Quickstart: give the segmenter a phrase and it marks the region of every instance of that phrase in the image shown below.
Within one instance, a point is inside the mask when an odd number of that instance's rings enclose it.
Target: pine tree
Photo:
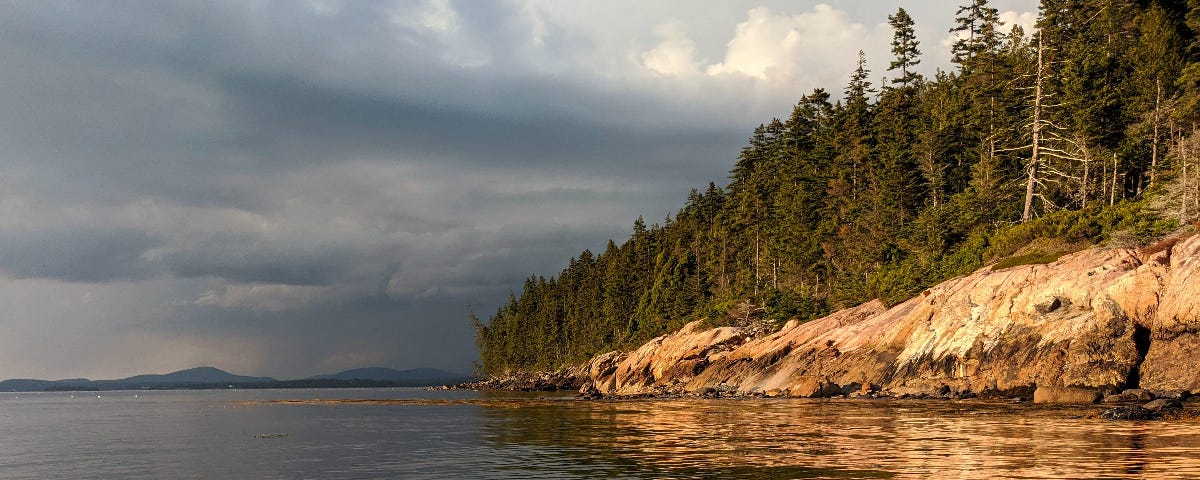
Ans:
[[[893,84],[897,84],[906,89],[913,86],[919,82],[921,77],[915,70],[915,66],[920,63],[920,57],[919,43],[915,35],[914,23],[912,19],[903,8],[899,8],[896,14],[888,16],[889,24],[893,29],[892,52],[894,58],[889,65],[889,71],[899,70],[899,76],[891,80]]]
[[[955,26],[949,31],[958,37],[952,47],[952,61],[959,66],[967,77],[990,59],[989,54],[998,50],[1001,42],[1001,35],[998,29],[999,25],[999,15],[997,9],[990,7],[987,0],[971,0],[970,4],[959,7],[956,13]]]

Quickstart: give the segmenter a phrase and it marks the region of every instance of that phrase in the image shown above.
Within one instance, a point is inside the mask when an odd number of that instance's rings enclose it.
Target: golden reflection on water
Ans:
[[[661,400],[621,402],[581,402],[565,409],[531,404],[524,419],[503,411],[502,427],[508,434],[527,435],[524,439],[502,434],[502,441],[528,441],[588,447],[587,454],[623,458],[664,474],[666,478],[707,477],[706,473],[742,474],[758,471],[768,478],[839,477],[1016,478],[1200,478],[1200,425],[1195,422],[1125,423],[1083,418],[1095,408],[1068,409],[1005,404],[883,401],[743,400]],[[548,426],[558,424],[563,429],[548,437]],[[513,424],[527,422],[524,429]]]
[[[492,396],[476,399],[437,400],[315,401],[333,404],[365,404],[475,406],[485,419],[481,441],[497,448],[525,445],[571,458],[599,476],[639,478],[1200,478],[1200,422],[1193,420],[1161,422],[1116,422],[1086,417],[1102,407],[1057,407],[979,402],[811,400],[789,399],[701,400],[693,399],[596,401]]]

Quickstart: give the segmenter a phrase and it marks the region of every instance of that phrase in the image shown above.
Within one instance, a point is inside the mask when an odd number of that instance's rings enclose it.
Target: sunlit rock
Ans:
[[[842,395],[915,395],[959,398],[979,394],[1030,397],[1037,388],[1045,398],[1066,398],[1068,391],[1080,394],[1070,401],[1093,402],[1100,395],[1134,387],[1166,391],[1200,391],[1200,237],[1194,236],[1152,251],[1098,248],[1072,254],[1046,265],[1026,265],[998,270],[987,268],[942,283],[914,298],[888,309],[877,300],[806,323],[788,322],[780,331],[752,339],[747,331],[729,326],[706,330],[696,321],[674,333],[657,338],[627,354],[611,353],[595,358],[587,368],[591,383],[603,394],[720,393],[810,397]]]

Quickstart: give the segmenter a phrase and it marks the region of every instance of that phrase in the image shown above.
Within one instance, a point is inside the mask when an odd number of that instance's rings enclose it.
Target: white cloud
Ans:
[[[392,9],[388,19],[396,29],[398,36],[407,42],[411,41],[414,32],[432,43],[419,47],[440,53],[441,60],[447,64],[460,67],[475,68],[489,65],[493,60],[488,50],[486,40],[476,37],[481,32],[474,32],[462,27],[462,21],[459,13],[448,0],[426,0],[414,9],[409,2],[399,2]]]
[[[1028,11],[1021,12],[1011,11],[1000,12],[999,18],[1003,26],[1003,31],[1007,33],[1011,30],[1013,26],[1020,26],[1027,36],[1034,32],[1037,20],[1037,16],[1036,12]]]
[[[677,20],[668,20],[657,27],[656,32],[661,39],[660,43],[654,48],[642,53],[640,57],[643,65],[648,69],[660,75],[681,75],[699,73],[700,62],[695,59],[696,51],[695,45],[682,29]]]
[[[549,30],[545,13],[540,9],[538,5],[531,1],[526,1],[519,4],[518,10],[522,18],[526,23],[529,29],[530,43],[535,47],[544,47]]]
[[[727,45],[724,60],[707,68],[709,75],[736,74],[745,75],[761,80],[781,80],[809,76],[808,71],[828,70],[831,65],[843,65],[854,60],[853,52],[861,48],[864,39],[870,40],[874,33],[861,24],[852,22],[845,11],[838,10],[827,4],[818,4],[809,12],[792,15],[772,11],[763,6],[747,11],[747,19],[737,25],[734,37]]]
[[[458,17],[457,13],[447,0],[427,0],[417,13],[417,17],[420,24],[428,29],[440,32],[449,32],[458,29]]]

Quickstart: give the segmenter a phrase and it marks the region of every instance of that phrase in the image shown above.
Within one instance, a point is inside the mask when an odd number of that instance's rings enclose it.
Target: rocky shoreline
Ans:
[[[859,396],[1016,397],[1046,401],[1079,401],[1064,398],[1068,392],[1095,397],[1135,388],[1182,393],[1200,390],[1200,236],[1173,239],[1150,249],[1094,249],[1067,255],[1047,265],[1027,265],[997,270],[989,268],[934,286],[915,298],[890,308],[875,300],[808,323],[789,322],[780,331],[756,337],[731,326],[704,330],[697,321],[674,333],[651,340],[633,352],[613,352],[596,357],[588,364],[586,378],[601,395],[722,391],[801,397]]]
[[[1108,409],[1085,417],[1112,420],[1200,420],[1200,396],[1186,391],[1152,391],[1141,389],[1130,389],[1100,397],[1090,390],[1068,391],[1043,388],[1037,395],[1008,397],[991,392],[985,394],[942,392],[905,393],[895,397],[886,392],[853,391],[848,393],[830,390],[831,395],[806,397],[810,398],[864,400],[970,400],[1012,403],[1031,403],[1078,405],[1103,405]],[[742,392],[731,389],[694,392],[671,392],[667,391],[606,395],[589,382],[566,371],[536,373],[525,372],[500,378],[496,377],[481,381],[441,387],[447,389],[535,392],[570,391],[576,393],[576,398],[583,400],[610,400],[615,401],[693,399],[758,399],[780,397],[759,392]]]
[[[582,367],[551,372],[516,372],[501,376],[494,376],[487,379],[450,386],[445,386],[441,389],[447,389],[515,391],[526,392],[577,390],[583,386],[584,380],[580,373]]]
[[[699,321],[652,340],[633,351],[605,353],[580,366],[553,373],[519,374],[462,386],[476,388],[532,391],[578,389],[582,398],[663,396],[734,397],[1016,399],[1038,403],[1111,403],[1129,408],[1111,415],[1118,418],[1163,416],[1200,389],[1200,235],[1180,235],[1143,249],[1096,248],[1063,256],[1053,263],[997,269],[986,268],[932,287],[913,299],[889,308],[875,300],[807,323],[789,322],[780,330],[766,335],[735,327],[703,328]]]

